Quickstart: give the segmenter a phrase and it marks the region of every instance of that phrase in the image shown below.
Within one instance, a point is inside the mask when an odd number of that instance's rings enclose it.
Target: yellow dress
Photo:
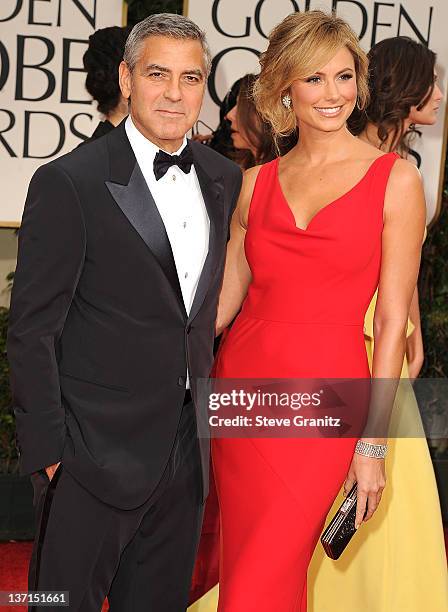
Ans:
[[[209,591],[202,597],[196,602],[187,609],[187,612],[216,612],[218,604],[219,585],[217,585]]]
[[[308,612],[448,612],[448,575],[439,497],[432,464],[416,400],[411,385],[405,382],[399,386],[391,418],[391,431],[403,436],[407,426],[412,427],[413,436],[421,428],[421,437],[389,437],[386,461],[386,484],[381,501],[372,518],[361,526],[339,559],[335,561],[327,558],[320,543],[316,548],[308,572]],[[365,316],[366,346],[370,367],[374,348],[373,319],[377,294],[376,293]],[[344,499],[341,491],[327,517],[327,524]],[[405,358],[401,376],[408,379],[407,362]],[[407,335],[411,334],[415,326],[409,320]]]

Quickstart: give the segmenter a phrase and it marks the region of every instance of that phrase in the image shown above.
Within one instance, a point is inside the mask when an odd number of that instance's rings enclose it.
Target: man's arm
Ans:
[[[57,358],[57,345],[83,266],[86,241],[85,228],[78,197],[72,181],[63,169],[54,164],[40,167],[31,180],[19,234],[18,258],[11,298],[11,305],[7,344],[13,403],[20,454],[21,474],[27,474],[57,463],[61,458],[65,437],[65,413],[62,407]]]

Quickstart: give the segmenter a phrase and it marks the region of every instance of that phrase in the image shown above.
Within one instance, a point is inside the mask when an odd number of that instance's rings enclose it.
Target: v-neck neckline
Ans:
[[[281,184],[279,174],[279,169],[280,157],[276,158],[275,175],[277,185],[283,201],[288,210],[296,230],[300,231],[304,233],[308,232],[311,225],[317,217],[319,217],[325,210],[351,194],[354,191],[367,179],[373,169],[376,165],[378,161],[389,155],[394,154],[393,152],[389,152],[377,157],[370,165],[363,176],[349,189],[341,195],[336,198],[317,210],[310,219],[305,227],[298,226],[292,209],[286,197]]]

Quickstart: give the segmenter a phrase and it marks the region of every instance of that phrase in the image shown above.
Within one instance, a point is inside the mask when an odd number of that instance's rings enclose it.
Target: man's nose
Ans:
[[[173,78],[168,81],[164,92],[164,96],[171,101],[176,102],[180,101],[182,99],[182,95],[180,87],[178,80]]]

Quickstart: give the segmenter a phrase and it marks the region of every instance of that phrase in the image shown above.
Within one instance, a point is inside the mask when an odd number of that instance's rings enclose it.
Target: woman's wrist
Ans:
[[[373,437],[365,436],[361,435],[359,438],[360,440],[374,444],[387,444],[389,438],[385,437]]]
[[[376,441],[373,442],[366,439],[359,439],[356,444],[355,451],[358,454],[369,457],[383,459],[386,457],[387,450],[387,446],[386,439],[372,439]]]

